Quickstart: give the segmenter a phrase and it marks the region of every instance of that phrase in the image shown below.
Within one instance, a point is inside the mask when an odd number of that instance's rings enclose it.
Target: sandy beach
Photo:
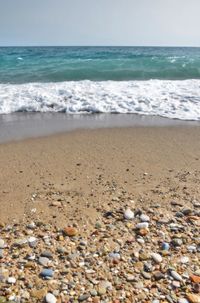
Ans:
[[[43,302],[44,298],[46,302],[128,302],[199,302],[199,248],[200,148],[200,136],[199,127],[191,126],[170,126],[166,127],[141,127],[80,130],[39,138],[26,139],[22,141],[0,144],[0,220],[1,226],[0,253],[1,262],[0,275],[1,284],[0,297],[1,302]]]
[[[79,130],[64,134],[4,144],[0,144],[0,163],[1,171],[0,188],[1,192],[0,201],[0,218],[2,222],[10,222],[14,219],[18,222],[31,217],[62,225],[70,222],[70,218],[78,221],[80,213],[82,221],[88,217],[95,220],[97,215],[96,207],[102,207],[109,208],[109,203],[113,196],[125,191],[125,199],[134,199],[139,205],[143,203],[161,203],[167,207],[172,199],[180,199],[186,202],[199,197],[200,151],[200,133],[198,127],[138,127],[133,128],[86,130]],[[57,201],[58,198],[63,200],[65,205],[64,212],[50,205],[52,201]],[[32,208],[36,208],[36,213],[31,213]]]

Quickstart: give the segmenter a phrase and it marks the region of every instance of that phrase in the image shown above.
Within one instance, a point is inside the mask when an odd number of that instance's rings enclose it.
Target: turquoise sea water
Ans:
[[[0,48],[0,83],[16,83],[39,82],[56,82],[74,80],[92,80],[96,81],[109,80],[137,80],[160,79],[200,79],[200,48],[171,48],[137,47],[34,47],[22,48]]]
[[[134,113],[146,115],[155,115],[186,120],[200,120],[200,48],[127,47],[10,47],[0,48],[0,114],[4,114],[21,111],[32,112],[63,112],[71,114],[94,113]]]

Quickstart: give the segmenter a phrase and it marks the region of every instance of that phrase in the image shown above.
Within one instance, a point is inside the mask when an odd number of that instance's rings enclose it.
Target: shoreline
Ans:
[[[81,114],[76,115],[61,113],[14,113],[12,114],[0,115],[0,143],[9,142],[33,138],[55,135],[76,130],[83,130],[112,128],[147,127],[191,127],[200,127],[200,121],[192,121],[172,119],[156,116],[141,115],[135,114]]]

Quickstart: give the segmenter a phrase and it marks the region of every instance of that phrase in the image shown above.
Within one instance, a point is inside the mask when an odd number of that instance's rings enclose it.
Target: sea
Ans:
[[[152,47],[0,47],[0,114],[7,114],[21,112],[29,112],[50,113],[61,112],[74,115],[87,114],[132,114],[167,117],[172,119],[191,120],[200,120],[200,48]]]

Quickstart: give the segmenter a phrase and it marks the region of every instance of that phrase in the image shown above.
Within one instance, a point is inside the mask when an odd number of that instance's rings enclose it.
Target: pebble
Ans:
[[[185,264],[189,263],[190,260],[189,257],[185,256],[182,256],[180,259],[180,263]]]
[[[40,265],[44,266],[45,267],[49,266],[50,262],[49,258],[45,257],[40,257],[38,261]]]
[[[45,297],[46,302],[49,303],[56,303],[57,301],[56,297],[51,293],[47,293]]]
[[[49,251],[45,251],[41,253],[41,256],[44,257],[51,259],[53,258],[53,254]]]
[[[43,269],[40,274],[40,276],[41,276],[45,278],[53,277],[54,273],[55,272],[51,269]]]
[[[179,298],[178,301],[178,303],[189,303],[189,301],[187,299],[183,298]]]
[[[169,243],[165,242],[163,242],[161,248],[162,250],[167,251],[168,251],[170,247]]]
[[[175,271],[171,271],[171,275],[174,279],[178,281],[182,281],[182,277]]]
[[[199,210],[192,208],[193,220],[183,213],[180,209],[189,209],[191,205],[188,198],[185,204],[181,201],[182,205],[170,208],[164,207],[161,203],[155,208],[149,207],[144,203],[140,203],[140,209],[134,209],[135,204],[129,210],[136,216],[125,220],[123,204],[128,198],[123,198],[120,192],[117,204],[112,202],[111,196],[109,209],[98,206],[97,216],[89,218],[88,222],[78,228],[74,219],[69,224],[67,232],[55,225],[45,224],[34,219],[35,223],[31,225],[24,223],[1,227],[0,252],[1,263],[0,270],[0,303],[7,303],[9,299],[14,302],[47,302],[72,302],[111,303],[128,302],[169,303],[199,303],[200,288],[199,245],[200,238],[195,223],[194,216],[198,218]],[[177,209],[181,212],[181,216],[176,216]],[[31,243],[37,243],[32,248]]]
[[[2,239],[0,239],[0,249],[3,249],[5,246],[5,241]]]
[[[149,223],[147,222],[140,222],[142,223],[138,223],[136,226],[136,229],[147,229],[149,227]]]
[[[90,294],[85,294],[81,295],[78,299],[78,301],[82,302],[83,301],[87,300],[90,296]]]
[[[132,282],[136,280],[135,276],[130,274],[129,273],[126,277],[126,279],[128,282]]]
[[[124,218],[127,220],[132,220],[134,218],[134,214],[130,209],[126,209],[124,213]]]
[[[200,303],[200,295],[192,294],[188,293],[186,296],[190,303]]]
[[[72,237],[76,236],[78,232],[76,228],[72,227],[65,227],[63,230],[64,235],[71,237]]]
[[[144,214],[143,213],[140,217],[141,222],[149,222],[150,221],[150,217]]]
[[[15,284],[16,282],[16,278],[14,277],[8,277],[7,282],[10,284]]]
[[[156,253],[152,253],[151,256],[154,261],[154,262],[159,263],[163,262],[162,261],[162,256],[160,254]]]

